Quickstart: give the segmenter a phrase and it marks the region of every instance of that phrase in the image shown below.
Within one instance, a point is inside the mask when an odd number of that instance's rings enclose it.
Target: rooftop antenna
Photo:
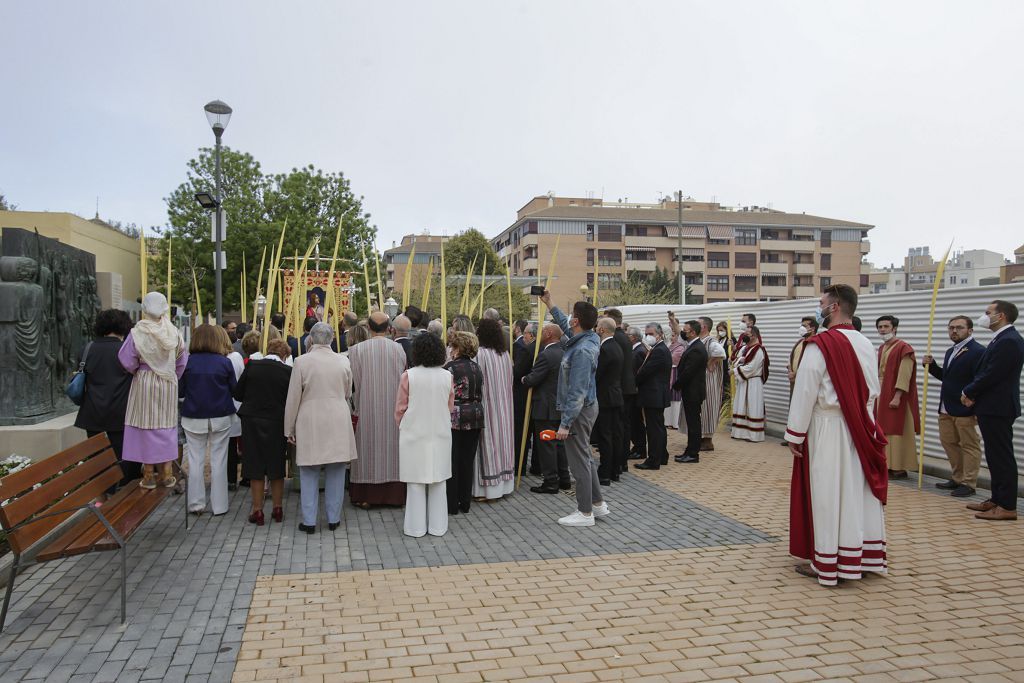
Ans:
[[[99,220],[98,204],[99,206],[99,198],[97,195],[96,200],[95,219]]]

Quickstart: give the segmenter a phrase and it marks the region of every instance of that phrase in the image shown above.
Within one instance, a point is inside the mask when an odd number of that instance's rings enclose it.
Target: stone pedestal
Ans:
[[[68,448],[86,439],[85,431],[73,426],[77,413],[70,413],[32,425],[22,425],[0,426],[0,460],[14,453],[39,461]]]

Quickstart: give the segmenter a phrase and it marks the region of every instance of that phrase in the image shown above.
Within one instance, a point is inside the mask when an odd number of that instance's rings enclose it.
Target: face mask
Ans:
[[[726,332],[724,331],[719,330],[718,333],[718,338],[720,339],[724,339],[726,336]]]
[[[809,332],[808,328],[805,326],[801,325],[799,328],[799,333],[798,331],[799,336],[804,337],[805,335],[806,337]]]
[[[886,342],[890,340],[895,337],[894,333],[886,333],[880,335],[882,340]]]
[[[644,341],[647,346],[652,347],[657,343],[657,339],[652,335],[647,334],[644,338]]]
[[[741,321],[737,327],[737,330],[741,333],[745,332],[747,331],[747,327],[746,323],[742,322]]]
[[[986,313],[980,316],[975,322],[975,326],[983,328],[989,328],[991,324],[991,317]]]

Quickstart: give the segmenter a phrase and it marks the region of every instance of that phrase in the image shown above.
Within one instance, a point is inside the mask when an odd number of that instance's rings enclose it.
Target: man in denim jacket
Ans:
[[[550,305],[550,293],[546,291],[540,299],[550,308],[553,321],[563,329],[567,338],[559,373],[556,402],[561,419],[556,438],[564,441],[570,470],[576,482],[576,496],[578,509],[573,513],[558,520],[560,524],[567,526],[594,526],[596,517],[608,515],[610,511],[602,496],[596,463],[591,455],[590,437],[598,412],[595,377],[601,340],[594,330],[598,316],[596,307],[581,300],[574,304],[572,317],[568,319],[562,311]]]

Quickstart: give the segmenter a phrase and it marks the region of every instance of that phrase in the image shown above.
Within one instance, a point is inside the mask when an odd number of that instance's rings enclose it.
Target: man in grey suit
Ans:
[[[540,340],[541,350],[530,372],[521,379],[523,384],[534,389],[532,398],[531,419],[535,447],[538,453],[543,483],[530,489],[534,493],[558,493],[560,489],[567,490],[572,486],[565,449],[561,441],[540,439],[540,432],[546,430],[556,431],[559,427],[560,417],[556,404],[559,371],[564,350],[560,343],[563,333],[558,325],[549,323],[544,326]]]

